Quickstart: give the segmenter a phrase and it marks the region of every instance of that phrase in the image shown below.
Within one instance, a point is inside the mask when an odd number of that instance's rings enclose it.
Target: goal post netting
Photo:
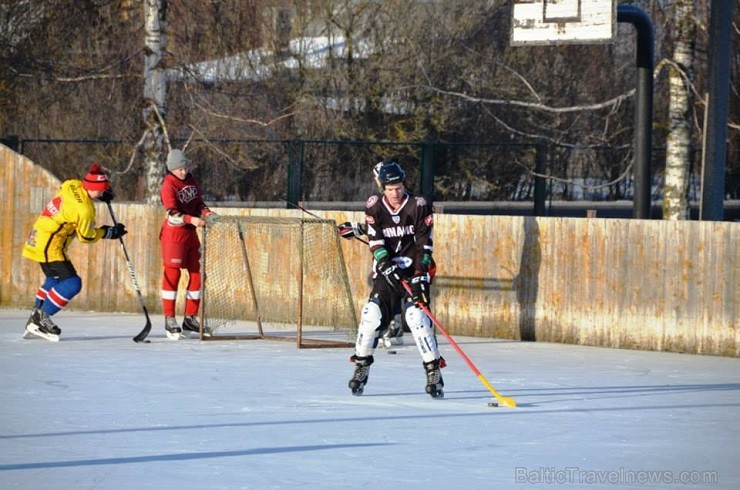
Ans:
[[[205,227],[202,237],[202,259],[201,323],[213,331],[212,340],[251,339],[292,340],[300,347],[353,347],[357,326],[357,321],[345,262],[334,221],[321,219],[245,216],[223,216],[216,222]]]

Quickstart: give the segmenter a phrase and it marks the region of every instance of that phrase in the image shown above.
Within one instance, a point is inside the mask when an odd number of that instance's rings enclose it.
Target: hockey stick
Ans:
[[[318,219],[325,219],[307,210],[298,204],[294,203],[282,198],[279,198],[283,201],[309,215]],[[365,244],[370,244],[365,240],[355,235],[353,238]]]
[[[145,340],[149,333],[152,327],[152,324],[135,274],[133,266],[128,253],[122,236],[118,236],[125,257],[130,276],[138,296],[139,301],[146,318],[146,324],[140,333],[133,337],[134,342],[143,342],[148,343],[149,341]],[[110,202],[106,202],[111,218],[116,227],[118,224]]]
[[[427,315],[446,338],[459,355],[461,356],[468,366],[478,378],[481,382],[493,395],[499,403],[512,408],[516,407],[516,401],[512,398],[501,395],[488,381],[475,365],[459,346],[451,336],[423,303],[417,301],[416,305]],[[409,295],[413,295],[407,280],[402,280],[402,284]]]

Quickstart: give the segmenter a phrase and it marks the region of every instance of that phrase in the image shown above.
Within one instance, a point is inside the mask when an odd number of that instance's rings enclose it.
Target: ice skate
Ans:
[[[198,318],[195,316],[187,316],[183,319],[182,328],[183,333],[193,333],[199,336],[200,334],[200,326]],[[212,333],[211,329],[205,326],[203,334],[204,337],[211,337]]]
[[[37,337],[28,331],[28,327],[31,323],[35,321],[36,323],[40,322],[39,314],[43,305],[43,301],[40,301],[37,306],[35,306],[32,313],[24,327],[23,339],[33,339]],[[52,329],[52,333],[58,336],[61,334],[61,330],[58,326],[54,325]]]
[[[28,321],[25,328],[24,338],[30,338],[37,337],[54,342],[58,342],[61,330],[50,318],[45,312],[39,309],[35,309]],[[27,333],[31,337],[26,337]]]
[[[180,340],[182,332],[181,328],[177,324],[176,317],[165,317],[165,327],[167,338],[170,340]]]
[[[400,321],[397,319],[391,322],[388,328],[383,333],[379,340],[379,344],[381,347],[390,348],[397,346],[404,346],[403,331]]]
[[[426,392],[433,398],[443,398],[444,396],[443,388],[444,384],[440,369],[440,359],[429,362],[423,364],[426,374],[427,381]]]
[[[374,360],[373,356],[364,357],[352,356],[351,360],[353,360],[355,364],[355,370],[352,377],[349,382],[348,385],[351,390],[353,395],[358,396],[363,394],[364,387],[367,382],[369,374],[369,368]]]
[[[24,330],[22,338],[25,339],[32,339],[36,337],[29,331],[29,327],[33,322],[34,324],[34,319],[38,317],[38,309],[34,309],[34,310],[24,326]]]

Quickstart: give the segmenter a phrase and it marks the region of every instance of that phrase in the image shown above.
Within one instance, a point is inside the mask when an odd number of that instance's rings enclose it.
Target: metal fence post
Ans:
[[[421,146],[421,158],[420,193],[431,203],[433,203],[434,197],[434,179],[436,166],[437,150],[437,143],[431,140],[431,138],[425,138],[425,139]]]
[[[711,220],[720,221],[724,219],[725,171],[727,156],[727,135],[729,92],[731,84],[730,71],[733,50],[732,49],[732,24],[734,4],[733,0],[712,0],[710,9],[709,52],[707,111],[705,121],[706,132],[705,155],[703,170],[700,216],[701,220]]]
[[[534,216],[545,216],[546,205],[545,207],[547,193],[545,176],[547,172],[547,154],[548,148],[545,139],[540,139],[536,146],[534,197],[534,208],[533,212]]]
[[[303,152],[304,142],[300,140],[295,139],[288,142],[288,152],[289,160],[288,164],[287,195],[286,209],[290,209],[298,205],[302,197]]]
[[[0,142],[15,152],[20,154],[19,149],[20,148],[19,143],[20,143],[18,135],[8,135],[0,139]]]

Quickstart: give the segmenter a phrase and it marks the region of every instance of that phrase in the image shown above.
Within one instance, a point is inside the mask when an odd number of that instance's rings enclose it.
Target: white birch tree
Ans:
[[[683,220],[688,218],[688,182],[692,145],[692,97],[691,88],[694,78],[693,68],[696,33],[696,9],[695,0],[676,0],[674,17],[676,38],[673,57],[669,73],[669,128],[666,144],[666,160],[662,210],[664,220]]]
[[[159,195],[159,189],[164,173],[163,156],[166,136],[164,122],[166,111],[165,103],[167,90],[164,64],[163,60],[166,49],[167,4],[166,0],[144,0],[145,48],[144,82],[143,105],[142,114],[145,130],[142,144],[146,175],[146,191],[145,200],[150,203],[158,203]]]

